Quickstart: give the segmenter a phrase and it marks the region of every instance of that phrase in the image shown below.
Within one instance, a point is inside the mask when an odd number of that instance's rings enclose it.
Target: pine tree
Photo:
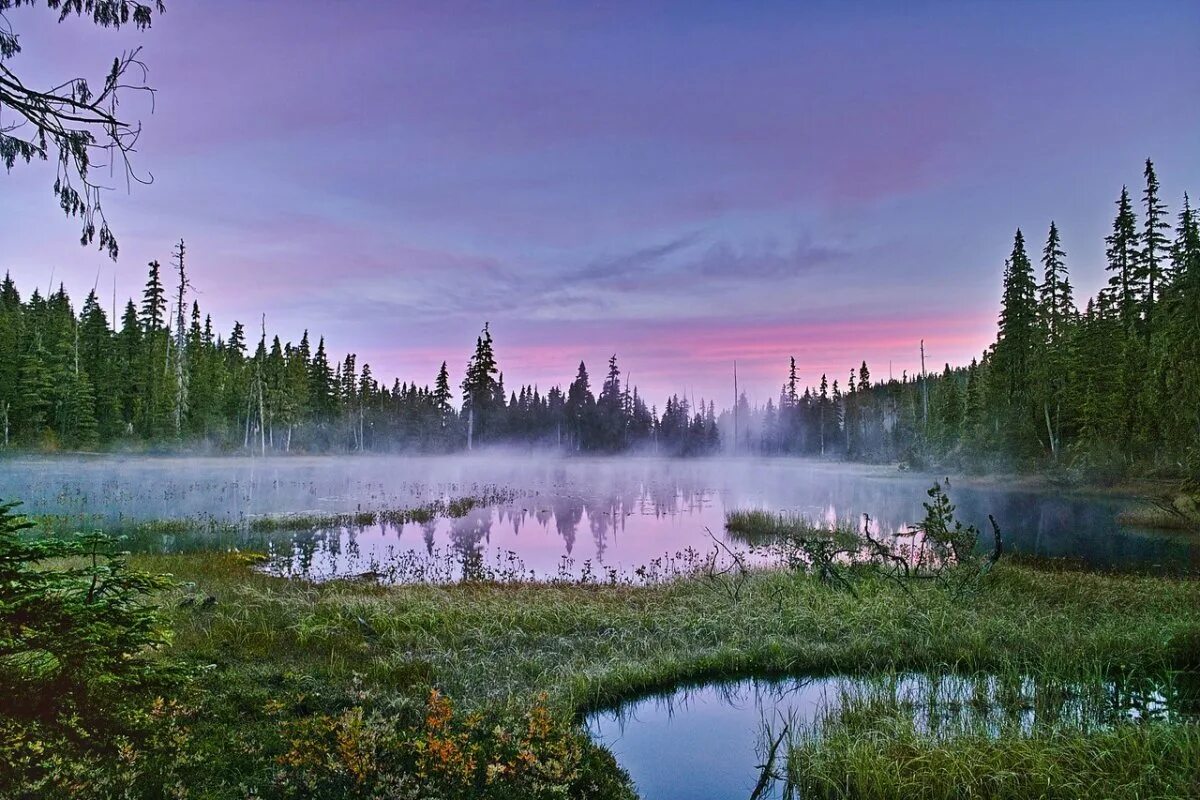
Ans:
[[[27,444],[40,445],[51,436],[51,415],[53,408],[54,386],[50,365],[51,355],[42,344],[40,333],[35,332],[32,344],[21,359],[16,393],[11,414],[13,429],[18,432],[14,438]]]
[[[1070,363],[1068,328],[1075,315],[1074,304],[1065,259],[1056,225],[1052,221],[1042,257],[1043,281],[1039,289],[1038,316],[1041,327],[1041,335],[1036,347],[1031,393],[1038,396],[1049,448],[1053,456],[1057,458],[1062,437],[1062,417],[1065,385]]]
[[[160,265],[158,261],[150,261],[149,266],[149,274],[146,286],[144,290],[141,314],[143,329],[148,334],[163,329],[165,324],[166,302],[163,285],[160,276]]]
[[[312,409],[319,424],[329,421],[334,416],[335,396],[333,375],[326,351],[324,338],[321,337],[309,368],[309,386]]]
[[[448,427],[453,410],[450,404],[452,397],[450,388],[447,364],[443,361],[436,377],[432,398],[436,412],[439,428],[444,431]]]
[[[1146,186],[1143,192],[1144,215],[1143,230],[1141,236],[1141,248],[1137,253],[1137,279],[1144,292],[1142,299],[1144,324],[1148,335],[1152,331],[1154,308],[1162,291],[1164,266],[1169,255],[1169,243],[1164,232],[1170,229],[1167,219],[1167,208],[1158,198],[1159,185],[1151,159],[1146,159],[1144,173]]]
[[[1059,341],[1064,332],[1064,328],[1073,313],[1073,301],[1065,259],[1066,253],[1062,250],[1059,232],[1056,225],[1052,220],[1042,257],[1043,273],[1043,281],[1039,289],[1039,313],[1043,323],[1048,340],[1053,343]]]
[[[495,404],[496,389],[498,385],[494,377],[498,370],[493,349],[493,342],[487,322],[477,340],[475,352],[468,363],[462,385],[463,397],[463,410],[467,417],[467,432],[468,450],[473,447],[475,438],[485,434],[490,414]]]
[[[1018,229],[1015,235],[1012,251],[1006,263],[1002,304],[997,341],[994,346],[992,372],[1003,407],[1003,414],[1011,426],[1011,442],[1017,455],[1027,455],[1032,443],[1036,438],[1033,433],[1033,419],[1030,387],[1035,376],[1033,368],[1039,341],[1038,316],[1036,296],[1037,291],[1031,263],[1026,252],[1023,233]]]
[[[568,388],[565,404],[565,415],[570,426],[571,440],[575,450],[581,450],[589,444],[595,401],[590,388],[590,381],[585,363],[581,361],[575,378]]]
[[[18,290],[10,275],[6,273],[4,281],[0,285],[0,445],[7,447],[11,444],[13,433],[12,417],[19,387],[18,381],[21,369],[24,311]]]
[[[1112,227],[1112,233],[1106,238],[1108,269],[1112,274],[1109,280],[1109,292],[1115,297],[1115,303],[1124,324],[1131,327],[1135,320],[1141,291],[1137,269],[1138,247],[1137,224],[1127,187],[1123,187],[1117,204],[1118,212]]]
[[[614,353],[610,359],[607,373],[597,402],[598,446],[605,449],[614,450],[624,446],[624,434],[625,422],[622,401],[622,392],[617,358]]]
[[[121,433],[127,435],[133,433],[136,422],[140,417],[144,399],[142,365],[144,336],[136,307],[131,299],[126,305],[122,317],[120,330],[116,336],[117,373],[120,390],[118,405]]]
[[[94,447],[99,439],[97,422],[94,414],[95,398],[90,380],[85,372],[81,371],[73,374],[69,373],[60,380],[60,386],[64,386],[62,410],[62,420],[60,426],[63,443],[74,449],[88,449]]]

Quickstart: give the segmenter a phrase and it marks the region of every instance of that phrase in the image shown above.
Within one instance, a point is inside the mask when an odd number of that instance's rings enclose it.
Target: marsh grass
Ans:
[[[805,571],[749,570],[734,595],[696,568],[668,570],[642,585],[600,578],[533,583],[517,573],[479,571],[466,581],[390,586],[371,580],[294,581],[262,573],[259,557],[243,552],[135,554],[132,564],[149,572],[173,574],[180,587],[159,596],[173,632],[172,656],[190,663],[198,676],[188,699],[193,760],[188,766],[188,788],[194,797],[295,796],[324,791],[353,792],[361,771],[388,796],[387,743],[413,734],[395,720],[427,720],[432,696],[450,698],[461,726],[439,745],[493,752],[492,732],[526,725],[535,708],[548,740],[571,757],[572,770],[546,789],[600,797],[628,796],[631,789],[610,755],[588,742],[577,722],[590,709],[612,707],[625,698],[686,683],[771,675],[966,671],[1034,676],[1043,683],[1156,675],[1191,666],[1200,637],[1200,581],[1045,570],[1000,561],[968,602],[926,582],[904,587],[872,573],[857,578],[855,594],[836,591]],[[1155,748],[1179,758],[1195,756],[1195,733],[1156,725],[1034,737],[965,735],[941,742],[913,727],[910,708],[865,698],[811,737],[783,742],[774,764],[816,797],[935,796],[953,781],[978,788],[977,797],[1014,797],[1043,785],[1013,780],[989,785],[986,776],[1009,761],[1048,781],[1060,779],[1059,770],[1076,770],[1082,778],[1062,785],[1093,789],[1105,771],[1133,787],[1128,796],[1150,796],[1182,785]],[[486,499],[395,512],[406,515],[465,513]],[[513,709],[492,727],[478,727],[495,708]],[[863,782],[844,789],[845,769],[862,770]],[[775,517],[769,524],[795,532],[800,519]],[[764,518],[750,516],[745,529],[758,536]],[[1123,755],[1120,765],[1104,759],[1104,747]],[[281,764],[295,767],[280,785]],[[927,783],[904,777],[916,769]]]
[[[805,713],[764,717],[758,734],[759,750],[775,756],[759,759],[759,785],[782,797],[894,798],[917,797],[1109,797],[1108,781],[1124,781],[1115,797],[1185,797],[1200,744],[1200,714],[1178,674],[1129,680],[1095,672],[1068,680],[1010,671],[996,674],[932,673],[884,673],[866,677],[842,676],[826,679],[821,702]],[[1144,757],[1148,739],[1180,761]],[[1119,757],[1131,760],[1115,770],[1109,767]]]
[[[725,514],[725,529],[739,541],[754,545],[770,544],[789,536],[829,536],[830,528],[815,523],[803,515],[791,511],[777,512],[760,509],[734,509]]]
[[[1200,533],[1200,508],[1194,498],[1180,498],[1170,503],[1152,503],[1144,504],[1136,508],[1120,512],[1115,519],[1120,525],[1160,530]]]
[[[269,781],[272,760],[277,758],[279,719],[264,710],[282,701],[290,715],[343,712],[359,703],[350,687],[360,684],[385,703],[420,703],[432,687],[446,694],[466,715],[500,703],[521,703],[544,692],[550,714],[566,722],[594,708],[612,707],[624,698],[688,682],[803,673],[960,670],[1022,673],[1065,680],[1102,674],[1159,674],[1180,666],[1200,628],[1200,581],[1048,571],[1001,563],[989,574],[987,589],[965,604],[930,585],[915,585],[908,594],[887,581],[868,577],[858,583],[858,598],[830,589],[808,575],[776,571],[752,571],[737,602],[699,575],[644,586],[566,583],[479,582],[386,586],[364,581],[293,582],[259,573],[238,554],[136,555],[139,567],[173,574],[216,602],[209,608],[172,608],[176,652],[203,668],[204,701],[195,731],[208,752],[196,781],[218,796],[237,781]],[[928,755],[930,769],[960,768],[964,779],[1007,758],[1054,757],[1055,740],[1022,741],[1006,754],[1003,743],[980,743],[958,767],[937,762],[944,754],[927,742],[899,739],[896,747],[873,757],[874,770],[895,772],[907,754]],[[1189,748],[1192,735],[1148,729],[1139,733],[1106,733],[1090,743],[1062,740],[1064,765],[1083,763],[1093,747],[1119,746],[1145,770],[1159,763],[1153,747]],[[867,759],[854,738],[833,730],[815,757]],[[826,769],[802,775],[808,786],[833,786],[835,760]]]
[[[965,714],[962,709],[937,712],[946,699],[930,696],[918,703],[885,689],[843,696],[840,707],[790,740],[784,779],[785,795],[815,798],[1011,798],[1172,798],[1195,797],[1200,789],[1200,725],[1153,720],[1102,721],[1078,717],[1079,708],[1061,683],[1046,690],[1049,697],[998,697],[994,708],[979,706]],[[935,712],[944,716],[934,724]]]
[[[234,520],[225,519],[209,514],[200,514],[187,517],[147,520],[112,519],[99,514],[85,513],[36,515],[31,519],[38,534],[51,535],[87,530],[106,529],[127,537],[132,541],[146,543],[156,536],[196,534],[209,535],[260,534],[304,531],[348,527],[364,527],[381,524],[401,525],[411,523],[423,524],[441,517],[460,518],[477,508],[508,503],[519,495],[514,490],[492,485],[481,486],[477,494],[440,498],[424,504],[410,507],[333,513],[296,513],[255,516]]]

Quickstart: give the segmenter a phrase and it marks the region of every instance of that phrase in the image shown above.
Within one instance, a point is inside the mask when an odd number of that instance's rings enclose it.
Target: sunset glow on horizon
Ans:
[[[150,30],[99,31],[88,22],[20,8],[22,54],[16,60],[30,79],[102,75],[114,53],[140,45],[157,98],[136,113],[145,126],[135,165],[154,182],[110,192],[104,208],[122,243],[119,262],[77,244],[77,223],[64,218],[48,188],[53,163],[15,166],[0,192],[0,274],[10,271],[23,291],[64,283],[77,308],[94,285],[107,304],[140,297],[147,261],[169,262],[172,244],[186,239],[195,298],[224,335],[237,320],[289,340],[323,335],[333,358],[352,351],[383,381],[430,383],[444,360],[457,386],[479,330],[488,321],[507,388],[567,386],[582,359],[597,386],[611,354],[650,404],[677,392],[731,404],[733,362],[752,404],[777,396],[793,355],[805,384],[840,381],[865,359],[876,380],[919,371],[922,339],[930,371],[978,357],[994,338],[1004,259],[1018,226],[1037,253],[1052,218],[1058,223],[1080,304],[1105,282],[1103,242],[1122,183],[1138,187],[1144,158],[1153,157],[1172,210],[1186,187],[1200,185],[1200,49],[1196,45],[1200,4],[1162,2],[1151,15],[1132,4],[1065,2],[1018,14],[1019,3],[878,4],[868,16],[836,4],[524,6],[516,10],[485,4],[318,4],[208,0],[172,3]],[[1153,56],[1154,82],[1128,64]]]

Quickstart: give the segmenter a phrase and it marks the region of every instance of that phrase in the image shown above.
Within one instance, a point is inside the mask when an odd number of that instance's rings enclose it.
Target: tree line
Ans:
[[[306,330],[297,345],[267,334],[264,322],[255,333],[238,321],[226,336],[216,331],[195,300],[189,302],[185,244],[178,243],[171,265],[175,287],[169,291],[161,263],[151,262],[140,303],[128,300],[114,325],[93,288],[77,313],[63,286],[44,297],[37,288],[24,300],[9,274],[0,285],[0,445],[33,450],[196,447],[259,452],[318,451],[395,451],[447,452],[497,444],[559,447],[574,452],[614,452],[637,449],[666,454],[700,454],[713,451],[719,442],[714,403],[691,405],[686,398],[670,397],[661,414],[622,378],[615,354],[596,395],[584,363],[566,391],[555,385],[545,392],[530,384],[509,391],[499,370],[490,329],[485,323],[459,387],[461,402],[456,406],[448,365],[444,361],[431,386],[405,382],[381,384],[369,366],[352,353],[332,360],[321,337],[314,348]]]
[[[1051,221],[1039,254],[1033,252],[1018,228],[1003,273],[1003,293],[996,341],[967,366],[946,366],[940,372],[876,381],[865,361],[840,385],[823,375],[817,387],[799,387],[794,359],[778,398],[754,409],[741,394],[736,410],[720,415],[722,430],[738,429],[726,447],[748,452],[836,455],[853,459],[1009,467],[1054,464],[1090,472],[1119,473],[1133,467],[1158,473],[1200,476],[1200,222],[1187,194],[1173,218],[1162,198],[1153,162],[1144,162],[1144,186],[1137,198],[1124,186],[1116,202],[1116,214],[1105,242],[1107,285],[1081,307],[1076,302],[1059,227]]]
[[[1033,252],[1018,229],[1003,271],[1003,293],[996,341],[968,365],[878,381],[864,360],[841,381],[822,376],[817,386],[802,386],[794,358],[778,396],[753,407],[743,392],[734,407],[717,412],[714,402],[671,396],[659,411],[623,378],[615,354],[595,391],[585,363],[568,386],[507,388],[486,323],[457,388],[444,362],[431,385],[397,381],[385,386],[353,353],[331,360],[322,338],[314,349],[306,331],[297,345],[235,323],[228,335],[219,334],[194,300],[189,303],[184,243],[177,244],[170,267],[175,287],[169,293],[161,264],[152,261],[140,304],[130,299],[114,324],[93,289],[77,314],[63,287],[45,297],[36,289],[24,301],[10,276],[0,286],[0,420],[5,448],[70,449],[204,445],[223,450],[316,451],[409,450],[447,452],[499,443],[557,447],[570,452],[619,452],[635,449],[667,454],[744,453],[812,455],[866,460],[1014,468],[1050,463],[1092,471],[1143,469],[1200,474],[1200,222],[1186,194],[1173,218],[1162,198],[1153,162],[1146,160],[1140,196],[1122,187],[1106,246],[1108,284],[1081,308],[1076,302],[1061,233],[1052,221],[1039,254]]]

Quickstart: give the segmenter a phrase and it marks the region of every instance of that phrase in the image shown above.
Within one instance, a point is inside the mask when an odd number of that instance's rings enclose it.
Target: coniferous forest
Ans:
[[[823,376],[818,387],[801,386],[793,358],[778,397],[753,406],[743,392],[736,408],[717,411],[714,402],[673,396],[659,410],[623,379],[615,354],[597,382],[582,362],[567,388],[507,387],[491,333],[485,324],[457,387],[445,362],[432,381],[382,381],[353,354],[331,358],[323,338],[287,342],[239,322],[221,333],[189,294],[183,241],[175,247],[168,269],[152,261],[141,301],[128,300],[115,320],[93,289],[78,309],[62,287],[48,296],[20,289],[7,275],[0,289],[0,412],[4,448],[47,450],[201,447],[258,452],[397,451],[447,452],[501,443],[560,448],[569,452],[648,451],[674,455],[724,452],[810,455],[876,461],[1017,467],[1057,464],[1108,476],[1135,465],[1173,475],[1200,471],[1200,223],[1186,193],[1174,214],[1161,196],[1153,163],[1146,160],[1140,193],[1121,188],[1106,248],[1107,286],[1086,302],[1073,296],[1070,260],[1054,222],[1038,241],[1018,230],[1003,266],[1003,292],[996,341],[971,363],[880,381],[865,361],[842,377]]]

